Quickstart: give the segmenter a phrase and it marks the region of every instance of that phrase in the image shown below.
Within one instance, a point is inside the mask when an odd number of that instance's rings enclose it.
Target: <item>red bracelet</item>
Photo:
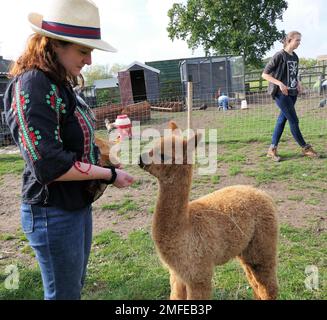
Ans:
[[[91,169],[92,164],[91,166],[90,162],[88,165],[90,166],[85,171],[81,169],[81,163],[78,161],[74,163],[74,165],[75,169],[84,174],[87,174],[88,176],[88,173]]]

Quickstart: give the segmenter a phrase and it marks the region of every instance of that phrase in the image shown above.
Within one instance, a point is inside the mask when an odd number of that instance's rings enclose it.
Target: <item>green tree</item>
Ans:
[[[299,62],[300,67],[306,68],[310,68],[316,66],[318,63],[317,59],[311,58],[301,58],[300,57]]]
[[[117,76],[118,72],[123,69],[125,68],[125,66],[117,63],[116,63],[111,66],[107,65],[93,65],[89,66],[83,71],[83,75],[85,79],[85,85],[90,86],[88,85],[93,85],[94,80],[108,79]]]
[[[94,80],[96,80],[112,78],[112,76],[110,72],[110,68],[109,65],[90,65],[92,66],[88,66],[83,72],[83,75],[85,78],[86,85],[93,85]]]
[[[213,54],[224,54],[243,55],[247,64],[256,66],[260,64],[262,58],[266,52],[270,50],[276,40],[281,40],[285,35],[285,31],[279,31],[276,26],[276,20],[282,20],[282,15],[288,6],[286,1],[281,0],[188,0],[186,4],[177,3],[173,4],[172,8],[168,11],[169,23],[167,30],[171,40],[178,39],[186,40],[189,48],[194,49],[202,45],[207,55],[212,51]]]
[[[114,76],[116,76],[117,75],[119,71],[124,70],[122,69],[126,68],[126,66],[122,64],[114,63],[111,68],[110,70],[110,74]]]

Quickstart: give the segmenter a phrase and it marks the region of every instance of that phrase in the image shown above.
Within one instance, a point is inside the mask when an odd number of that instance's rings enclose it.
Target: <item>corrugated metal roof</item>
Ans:
[[[157,69],[150,66],[137,61],[134,61],[134,62],[127,66],[125,69],[119,71],[123,72],[126,71],[127,71],[132,67],[136,65],[140,66],[141,67],[152,71],[158,73],[160,73],[160,70]]]
[[[95,89],[100,89],[111,88],[118,87],[118,78],[116,77],[112,77],[114,78],[105,79],[95,80],[93,83],[93,85],[97,88]]]

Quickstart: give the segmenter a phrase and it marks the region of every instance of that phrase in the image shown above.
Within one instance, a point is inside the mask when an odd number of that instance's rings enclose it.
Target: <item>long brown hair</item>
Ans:
[[[32,69],[38,69],[44,72],[52,79],[59,84],[61,83],[70,84],[74,87],[79,84],[84,86],[84,80],[82,76],[77,77],[69,75],[66,70],[59,61],[53,48],[55,44],[62,46],[66,46],[71,45],[71,43],[46,37],[36,33],[32,35],[28,40],[26,48],[22,55],[14,63],[11,67],[9,73],[9,77],[12,78]]]
[[[298,35],[301,36],[301,33],[297,31],[292,31],[288,33],[283,40],[283,46],[285,50],[286,47],[294,37]]]

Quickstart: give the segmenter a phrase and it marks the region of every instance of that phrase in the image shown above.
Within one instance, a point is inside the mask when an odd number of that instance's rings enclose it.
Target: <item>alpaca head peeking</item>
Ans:
[[[168,127],[171,130],[168,135],[161,137],[154,143],[154,147],[150,151],[140,155],[139,166],[143,169],[159,179],[160,180],[170,179],[178,172],[192,168],[193,160],[193,153],[197,145],[201,138],[201,134],[197,134],[188,139],[183,137],[175,122],[171,121]]]

